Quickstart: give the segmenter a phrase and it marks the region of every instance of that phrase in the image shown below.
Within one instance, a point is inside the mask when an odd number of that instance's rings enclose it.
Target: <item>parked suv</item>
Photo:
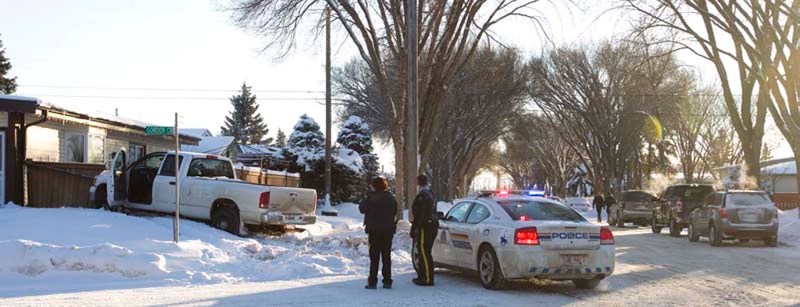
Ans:
[[[610,209],[611,215],[609,218],[609,224],[614,224],[619,227],[623,227],[625,223],[631,222],[639,226],[646,226],[650,224],[653,210],[657,205],[658,198],[647,192],[639,190],[631,190],[620,193],[618,198],[620,201]]]
[[[766,246],[777,246],[778,218],[777,209],[767,193],[762,191],[727,191],[713,193],[706,196],[700,206],[692,211],[689,222],[689,241],[696,242],[701,236],[708,237],[711,246],[721,246],[723,240],[737,240],[744,241],[752,239],[763,240]]]
[[[703,184],[681,184],[667,187],[660,195],[658,205],[653,209],[651,225],[653,233],[661,233],[662,227],[668,227],[670,236],[679,237],[683,229],[687,227],[690,213],[701,204],[705,196],[715,191],[713,185]]]

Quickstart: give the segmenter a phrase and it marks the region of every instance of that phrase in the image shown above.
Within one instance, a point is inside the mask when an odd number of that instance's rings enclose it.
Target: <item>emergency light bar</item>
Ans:
[[[544,197],[544,191],[536,190],[480,190],[478,197],[504,196],[514,195],[525,196],[529,196]]]

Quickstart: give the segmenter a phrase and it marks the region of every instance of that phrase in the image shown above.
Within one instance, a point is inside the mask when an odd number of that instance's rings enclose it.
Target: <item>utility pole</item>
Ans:
[[[326,134],[325,169],[325,206],[330,207],[330,198],[332,182],[332,150],[331,133],[332,117],[331,94],[331,12],[330,7],[326,7],[326,25],[325,29],[326,41],[326,62],[325,66],[326,100]]]
[[[417,74],[418,64],[417,54],[418,50],[417,25],[417,0],[408,0],[406,19],[407,75],[406,135],[406,140],[405,144],[406,153],[406,157],[404,165],[406,169],[406,204],[410,213],[412,209],[414,199],[417,193],[416,184],[416,178],[418,170],[418,100],[417,90],[418,80]],[[413,222],[413,215],[409,214],[409,219]]]
[[[175,206],[174,229],[173,228],[174,236],[174,242],[177,243],[179,242],[179,230],[180,208],[180,177],[179,173],[180,165],[180,143],[179,139],[178,118],[178,114],[176,111],[175,116],[174,128],[175,146],[175,173],[174,171],[175,179]]]

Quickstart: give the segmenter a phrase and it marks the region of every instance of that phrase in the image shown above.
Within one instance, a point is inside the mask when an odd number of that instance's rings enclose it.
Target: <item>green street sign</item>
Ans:
[[[145,126],[145,131],[146,135],[174,135],[174,127],[162,126],[147,126],[146,128]]]

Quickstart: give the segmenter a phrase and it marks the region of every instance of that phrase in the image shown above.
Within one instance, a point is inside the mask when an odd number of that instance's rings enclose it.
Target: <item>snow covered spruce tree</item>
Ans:
[[[358,116],[351,115],[343,124],[337,138],[337,143],[344,148],[350,149],[358,154],[361,158],[363,164],[364,176],[360,183],[361,187],[358,197],[363,198],[369,189],[369,181],[378,175],[379,167],[377,156],[374,152],[372,138],[372,134],[368,124]]]
[[[323,199],[325,191],[325,158],[324,135],[320,130],[320,126],[310,117],[303,115],[295,126],[293,131],[289,138],[286,149],[286,155],[290,162],[289,171],[301,173],[301,187],[316,189],[318,196]],[[363,189],[363,163],[359,154],[351,149],[343,147],[338,147],[333,149],[332,160],[332,179],[331,202],[338,203],[352,201],[358,201]]]
[[[240,93],[231,97],[230,101],[234,108],[225,119],[225,126],[221,127],[221,134],[227,136],[233,136],[236,142],[240,144],[268,144],[273,141],[270,139],[265,139],[269,129],[261,116],[258,112],[259,105],[256,101],[256,97],[251,91],[251,87],[243,83]]]

